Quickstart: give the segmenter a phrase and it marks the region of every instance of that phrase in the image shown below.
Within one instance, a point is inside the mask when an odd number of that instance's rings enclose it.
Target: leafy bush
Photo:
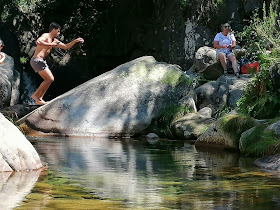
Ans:
[[[269,67],[274,64],[280,61],[280,35],[278,13],[277,14],[279,0],[275,0],[270,3],[268,14],[267,15],[265,2],[263,6],[263,16],[261,19],[256,11],[249,25],[245,27],[243,31],[238,34],[240,40],[244,47],[247,48],[246,57],[250,58],[250,60],[257,60],[260,64],[260,72],[256,74],[252,82],[248,84],[243,96],[238,102],[238,108],[241,113],[247,113],[251,116],[258,118],[269,118],[279,114],[280,100],[280,94],[274,86],[270,76]],[[273,46],[272,50],[267,52],[268,47]]]

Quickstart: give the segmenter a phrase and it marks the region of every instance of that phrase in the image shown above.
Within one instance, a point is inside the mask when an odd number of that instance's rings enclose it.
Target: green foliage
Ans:
[[[278,153],[279,153],[280,149],[279,145],[280,141],[280,137],[278,136],[272,131],[266,129],[267,125],[266,124],[263,124],[256,126],[251,133],[245,136],[242,141],[241,153],[242,153],[249,156],[259,157],[268,155],[272,155]]]
[[[243,115],[237,114],[239,115],[228,115],[221,119],[221,128],[227,133],[234,137],[235,141],[238,143],[239,140],[242,133],[247,130],[255,126],[256,124],[255,120],[249,116]]]
[[[261,72],[257,73],[255,77],[250,84],[249,83],[243,93],[243,97],[237,102],[238,110],[242,113],[247,113],[251,116],[259,119],[275,117],[275,116],[279,115],[280,97],[279,93],[273,86],[269,72],[265,63],[261,68]]]
[[[22,64],[26,64],[28,59],[27,57],[20,57],[20,61]]]
[[[22,10],[22,12],[26,13],[34,11],[34,10],[36,6],[36,4],[40,4],[41,0],[15,0],[15,1],[20,9]]]
[[[241,113],[247,113],[251,116],[258,118],[270,118],[279,115],[280,99],[279,93],[274,86],[269,71],[269,67],[280,61],[280,36],[278,16],[277,10],[279,0],[275,0],[270,3],[268,14],[267,15],[265,2],[263,6],[263,16],[261,19],[256,11],[249,23],[249,25],[245,27],[243,31],[238,34],[239,39],[245,48],[247,48],[246,57],[252,60],[257,60],[260,64],[260,72],[255,75],[255,77],[251,83],[247,85],[242,98],[238,102],[238,108]],[[273,46],[272,51],[267,51],[269,46]]]
[[[161,81],[162,84],[168,84],[174,88],[178,85],[182,83],[186,83],[187,85],[191,85],[192,81],[192,79],[186,75],[174,69],[170,69],[172,70],[167,71],[164,75]]]
[[[278,0],[273,0],[270,5],[268,15],[266,11],[266,6],[264,2],[263,7],[262,13],[263,13],[262,19],[259,15],[259,11],[257,9],[254,13],[252,17],[248,22],[248,25],[244,27],[242,31],[237,34],[238,40],[243,47],[247,49],[246,53],[246,57],[252,60],[258,60],[264,62],[269,62],[275,60],[275,59],[279,61],[279,55],[280,49],[279,45],[280,41],[280,37],[278,15],[277,11],[278,7]],[[274,50],[272,54],[268,55],[266,52],[269,46],[273,46]]]
[[[230,107],[227,106],[221,110],[217,110],[215,114],[214,115],[214,116],[216,119],[221,117],[225,115],[231,111],[234,110]]]
[[[175,131],[173,125],[172,127],[172,122],[173,122],[182,117],[186,114],[190,112],[190,110],[188,106],[185,106],[177,104],[174,104],[170,106],[165,108],[166,109],[161,110],[160,114],[155,118],[153,119],[151,124],[148,129],[149,130],[156,133],[162,137],[172,138],[174,135]]]

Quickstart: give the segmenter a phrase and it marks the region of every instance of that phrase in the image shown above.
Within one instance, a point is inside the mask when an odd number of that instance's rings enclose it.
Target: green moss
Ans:
[[[189,85],[193,82],[192,81],[189,77],[182,73],[178,71],[174,70],[170,70],[166,72],[161,80],[161,83],[164,84],[168,84],[174,88],[175,87],[179,84],[181,83],[185,83]]]
[[[186,114],[190,112],[190,110],[188,106],[183,106],[178,104],[174,104],[172,105],[167,107],[161,110],[159,115],[155,118],[153,119],[151,124],[147,130],[156,133],[162,137],[173,138],[176,133],[174,127],[172,126],[172,122],[173,122],[180,118]]]
[[[239,141],[239,140],[242,133],[256,125],[256,123],[254,119],[248,116],[237,114],[239,115],[228,115],[222,118],[221,123],[220,125],[223,130],[224,131],[234,138],[234,139],[238,145]]]
[[[276,135],[273,131],[265,129],[268,127],[267,126],[266,124],[262,124],[255,127],[252,132],[244,137],[242,141],[242,146],[241,150],[242,154],[250,156],[259,157],[268,155],[272,155],[278,153],[279,153],[280,149],[280,137]]]

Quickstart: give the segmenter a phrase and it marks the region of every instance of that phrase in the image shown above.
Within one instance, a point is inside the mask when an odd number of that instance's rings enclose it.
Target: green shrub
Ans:
[[[246,86],[248,87],[244,90],[243,97],[238,102],[238,108],[241,113],[247,113],[251,116],[257,118],[270,118],[279,115],[280,99],[279,92],[274,87],[269,71],[269,67],[280,61],[280,35],[278,13],[277,14],[279,0],[272,0],[267,14],[265,2],[263,6],[263,16],[261,19],[256,11],[255,13],[250,21],[248,26],[244,27],[244,30],[238,34],[239,39],[244,48],[247,48],[246,57],[252,60],[257,60],[260,64],[260,72],[256,73],[255,77],[251,83]],[[267,51],[267,45],[272,45],[273,47],[271,52]]]

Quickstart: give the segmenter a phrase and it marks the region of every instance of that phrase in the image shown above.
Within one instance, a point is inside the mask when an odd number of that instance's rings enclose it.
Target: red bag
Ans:
[[[257,62],[253,63],[247,64],[241,67],[241,73],[243,74],[247,74],[259,72],[259,64],[260,63]]]

